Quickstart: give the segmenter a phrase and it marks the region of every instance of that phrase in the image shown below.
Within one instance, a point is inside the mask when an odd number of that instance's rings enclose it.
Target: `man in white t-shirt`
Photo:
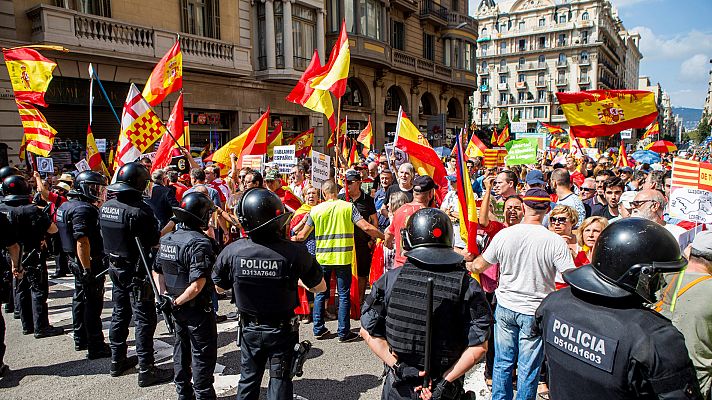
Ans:
[[[673,224],[666,223],[664,219],[664,210],[666,209],[667,201],[662,191],[655,189],[645,189],[637,193],[633,201],[630,202],[632,209],[631,216],[643,218],[657,223],[661,225],[671,233],[680,245],[682,252],[686,248],[689,242],[681,243],[681,236],[687,232],[683,227]],[[688,241],[689,239],[684,239]]]
[[[492,400],[513,399],[512,374],[515,360],[517,360],[517,399],[536,399],[539,370],[544,354],[540,335],[533,330],[535,325],[534,314],[540,303],[547,295],[555,290],[555,274],[575,267],[568,246],[564,240],[543,226],[542,222],[550,207],[550,199],[545,189],[533,188],[528,190],[523,198],[525,215],[521,223],[504,229],[493,238],[489,246],[468,268],[472,272],[480,273],[499,262],[500,273],[499,286],[496,291],[497,305],[495,312],[495,327],[494,336],[495,356],[493,369]]]

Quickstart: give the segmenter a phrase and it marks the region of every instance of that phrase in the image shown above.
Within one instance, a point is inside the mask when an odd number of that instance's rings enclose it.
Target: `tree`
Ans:
[[[514,114],[516,115],[512,118],[512,122],[519,122],[520,120],[520,118],[518,114]]]
[[[697,130],[701,141],[705,139],[710,136],[710,132],[712,128],[711,123],[712,116],[710,116],[705,113],[704,112],[699,123],[696,130]]]
[[[510,120],[509,119],[507,111],[502,111],[500,115],[500,120],[498,124],[498,129],[501,131],[505,126],[509,125]]]

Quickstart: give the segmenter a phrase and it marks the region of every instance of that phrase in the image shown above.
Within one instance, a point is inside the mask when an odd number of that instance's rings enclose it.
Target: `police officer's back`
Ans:
[[[0,303],[5,303],[5,313],[15,313],[14,302],[13,278],[12,276],[9,256],[5,248],[0,248]],[[4,204],[4,195],[2,189],[2,183],[6,177],[20,174],[20,172],[17,168],[9,166],[0,167],[0,213],[3,213],[10,224],[9,217],[10,208]]]
[[[214,399],[216,395],[213,386],[213,375],[217,357],[217,332],[216,317],[211,304],[214,288],[210,274],[215,260],[214,243],[202,232],[207,226],[214,207],[212,201],[205,194],[194,192],[185,196],[178,207],[172,208],[179,223],[176,230],[161,238],[154,269],[159,276],[162,298],[158,306],[159,311],[171,312],[175,323],[174,367],[176,390],[180,399]]]
[[[256,400],[260,392],[260,384],[268,360],[270,379],[267,399],[292,399],[293,391],[291,369],[294,360],[295,346],[298,341],[298,322],[293,310],[298,304],[297,286],[299,279],[312,292],[325,290],[325,285],[319,265],[303,244],[291,242],[285,239],[285,225],[289,216],[278,196],[263,188],[252,188],[245,192],[236,208],[238,219],[249,237],[229,244],[218,256],[213,273],[213,279],[219,288],[227,289],[232,287],[241,321],[241,376],[237,394],[239,400]]]
[[[439,209],[427,208],[414,212],[402,233],[403,244],[407,261],[402,267],[389,271],[375,283],[362,308],[361,333],[369,346],[389,368],[381,399],[415,399],[419,397],[414,388],[423,384],[423,379],[419,374],[425,366],[426,320],[427,301],[425,289],[429,278],[433,279],[432,351],[430,376],[433,382],[432,393],[434,399],[457,399],[464,395],[462,375],[473,366],[475,361],[485,355],[491,317],[491,312],[481,287],[464,268],[462,256],[454,252],[452,246],[453,228],[449,217]],[[460,371],[451,370],[458,360],[469,360]]]
[[[68,194],[69,200],[60,205],[56,212],[58,229],[63,251],[68,255],[70,269],[75,277],[75,291],[72,308],[75,350],[88,350],[87,358],[92,359],[107,357],[111,355],[108,345],[104,343],[104,336],[102,331],[101,314],[103,307],[103,300],[105,276],[104,271],[104,248],[99,223],[99,211],[96,204],[102,201],[106,184],[106,177],[94,171],[84,171],[76,177],[73,188]]]
[[[656,293],[664,282],[663,273],[680,271],[686,264],[675,239],[666,229],[656,223],[639,218],[628,218],[612,224],[601,233],[594,251],[592,264],[564,273],[563,278],[571,287],[550,294],[542,303],[537,311],[537,324],[542,334],[549,368],[550,392],[551,399],[702,399],[694,369],[688,357],[683,337],[666,318],[644,305],[655,302]]]

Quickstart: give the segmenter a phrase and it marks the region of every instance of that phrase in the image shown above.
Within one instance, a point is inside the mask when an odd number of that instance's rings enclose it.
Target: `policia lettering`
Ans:
[[[608,372],[612,372],[618,341],[614,339],[600,334],[587,331],[580,328],[554,315],[549,320],[547,325],[548,335],[546,335],[546,341],[566,353],[597,368]]]
[[[275,260],[270,260],[248,259],[240,258],[240,266],[238,276],[245,277],[282,278],[283,266],[282,262]]]

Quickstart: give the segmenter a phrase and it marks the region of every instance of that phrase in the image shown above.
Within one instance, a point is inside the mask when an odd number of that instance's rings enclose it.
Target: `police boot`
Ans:
[[[104,343],[103,342],[102,346],[97,349],[89,349],[88,353],[87,354],[87,358],[91,360],[111,357],[111,351],[108,344]]]
[[[60,327],[55,327],[51,325],[47,327],[34,333],[34,338],[39,339],[49,337],[62,335],[64,333],[64,329]]]
[[[110,374],[112,377],[116,377],[120,376],[128,370],[136,366],[138,362],[138,357],[136,355],[123,359],[119,361],[113,361],[112,359],[110,370]]]
[[[156,368],[155,366],[151,366],[147,367],[141,367],[139,371],[138,378],[138,387],[146,387],[158,384],[170,382],[173,380],[173,370],[163,369]]]

